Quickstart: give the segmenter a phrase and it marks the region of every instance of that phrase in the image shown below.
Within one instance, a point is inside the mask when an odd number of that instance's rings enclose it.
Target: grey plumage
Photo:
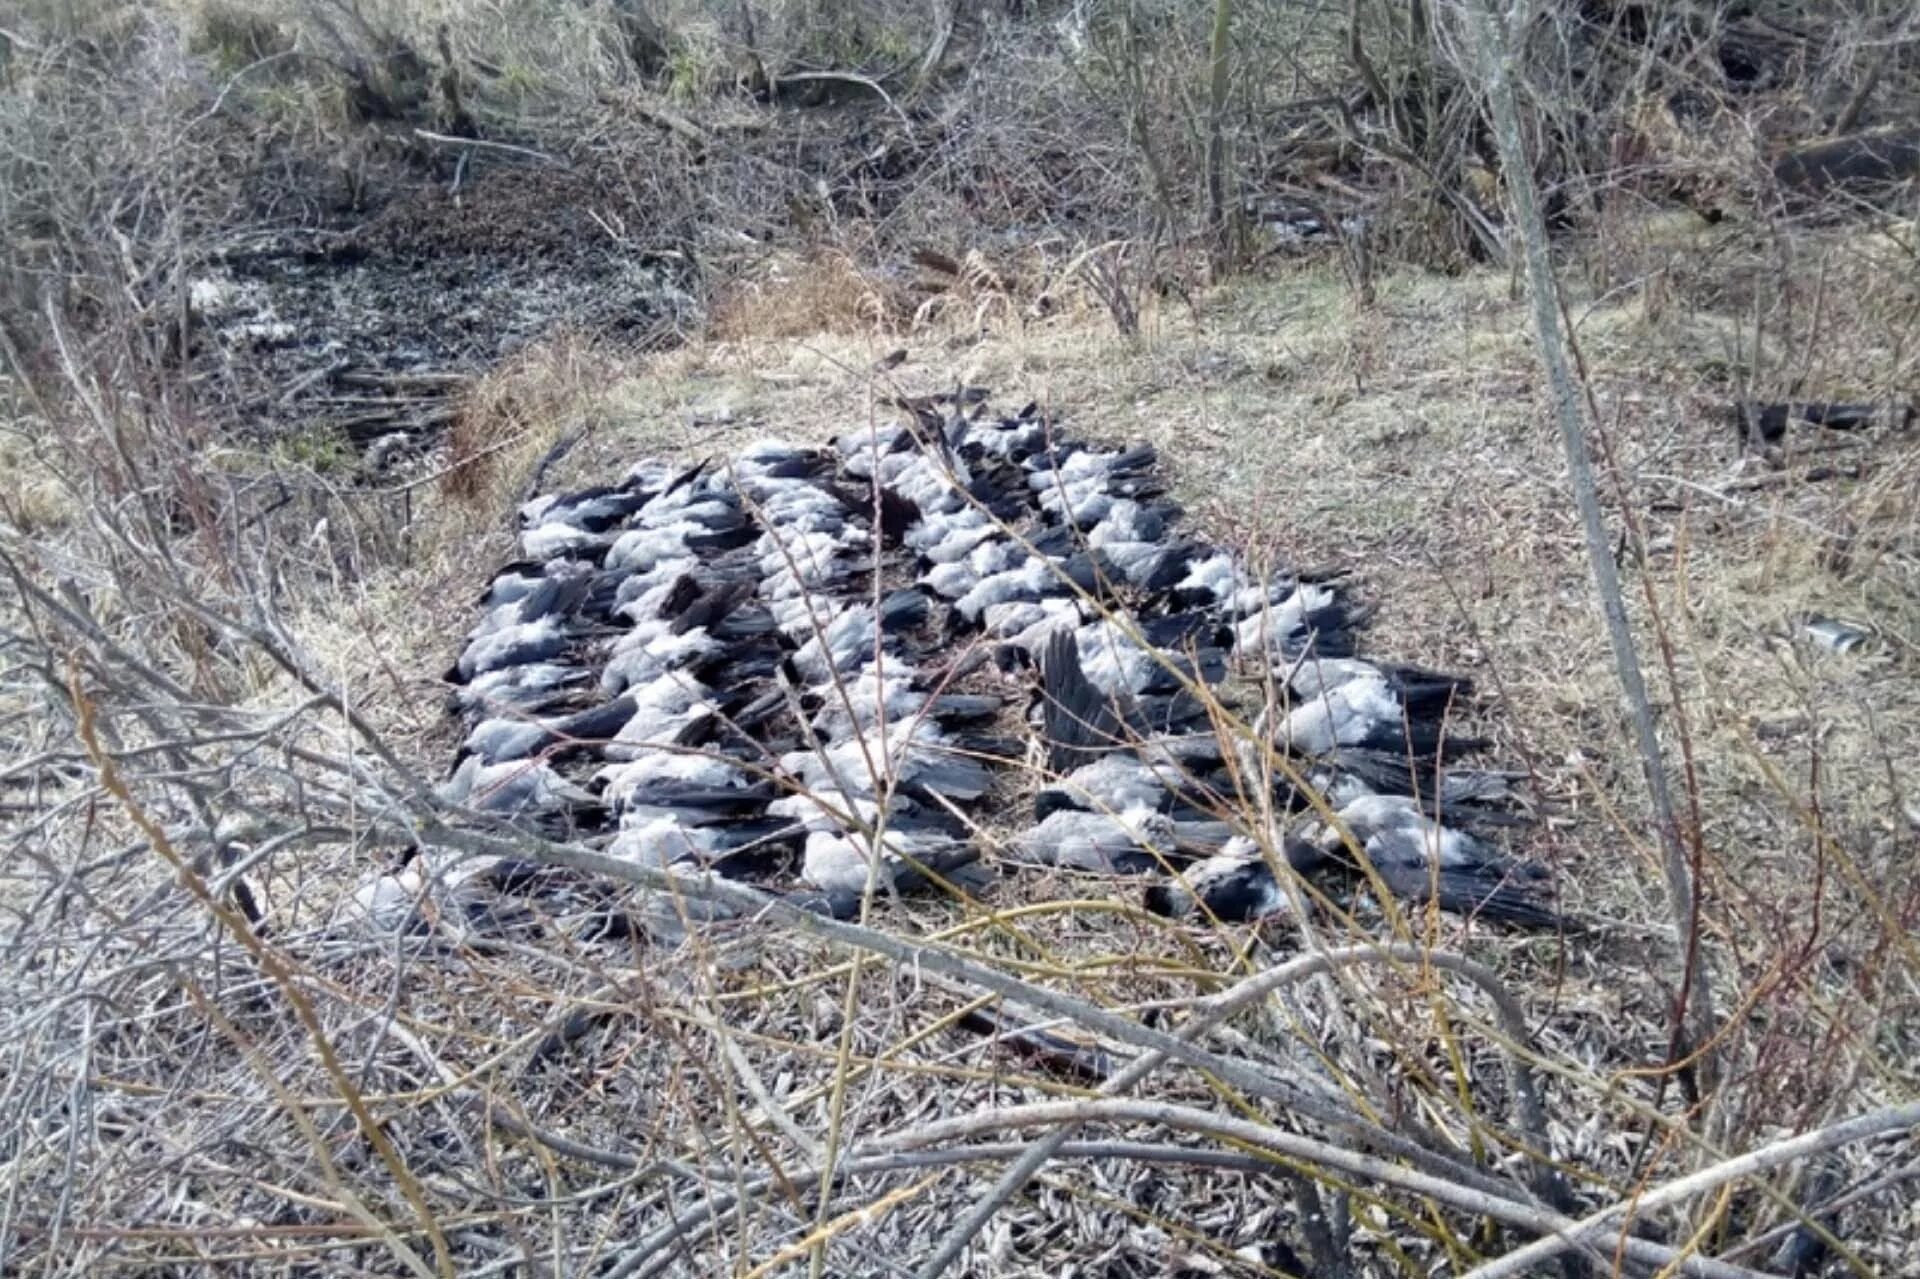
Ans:
[[[1495,823],[1510,824],[1517,819],[1505,815],[1519,799],[1514,785],[1525,777],[1524,773],[1453,766],[1436,769],[1432,763],[1409,759],[1406,752],[1342,748],[1329,752],[1321,758],[1328,767],[1312,774],[1328,785],[1336,779],[1346,788],[1348,800],[1369,792],[1420,798],[1427,811],[1450,815],[1464,825]],[[1337,809],[1347,800],[1331,801]]]
[[[887,830],[877,841],[862,832],[815,832],[806,836],[802,878],[821,891],[832,905],[833,913],[843,917],[853,914],[866,894],[870,880],[876,892],[883,896],[916,891],[928,885],[931,877],[947,879],[978,861],[977,850],[967,843],[940,837],[918,837]],[[975,877],[967,877],[960,886],[978,882]]]
[[[809,788],[833,785],[860,797],[877,797],[883,785],[903,787],[962,801],[977,801],[991,785],[992,775],[982,760],[961,752],[936,723],[926,719],[914,719],[883,725],[818,751],[794,751],[781,758],[781,766]]]
[[[472,729],[463,743],[463,750],[490,763],[521,759],[550,750],[579,750],[612,741],[637,711],[632,697],[622,697],[560,718],[546,721],[503,717],[484,719]]]
[[[525,529],[520,536],[521,552],[530,558],[545,558],[599,550],[610,545],[614,539],[612,534],[592,532],[569,523],[555,522],[541,524]]]
[[[1544,868],[1510,859],[1468,833],[1441,825],[1406,797],[1371,795],[1352,800],[1337,815],[1363,849],[1385,886],[1397,897],[1418,904],[1433,901],[1445,910],[1536,927],[1552,927],[1560,922],[1556,913],[1535,898],[1530,884],[1545,878]],[[1331,854],[1344,846],[1337,830],[1330,829],[1323,834],[1320,847]]]
[[[1350,620],[1348,609],[1337,592],[1321,584],[1300,582],[1283,599],[1251,609],[1234,627],[1234,644],[1237,652],[1262,654],[1290,661],[1297,659],[1310,648],[1320,655],[1338,656],[1351,650],[1351,639],[1346,630]]]
[[[753,785],[757,777],[743,762],[718,754],[699,751],[653,751],[639,754],[635,759],[607,764],[596,772],[592,779],[605,801],[618,807],[645,802],[648,795],[659,793],[661,788],[691,787],[711,791],[729,787],[744,788]]]
[[[473,678],[454,692],[454,705],[465,714],[487,711],[517,710],[530,713],[544,708],[590,682],[589,672],[582,667],[562,662],[535,662],[492,670]]]
[[[649,807],[623,819],[621,827],[605,848],[606,854],[648,868],[666,869],[685,864],[705,864],[726,850],[728,842],[720,828],[687,823],[672,815]]]
[[[1016,568],[981,577],[974,586],[956,600],[953,607],[958,614],[968,622],[977,625],[988,608],[997,604],[1037,601],[1047,596],[1065,594],[1065,588],[1057,579],[1053,570],[1042,560],[1032,559]]]
[[[467,756],[437,792],[445,802],[468,806],[480,811],[512,816],[554,813],[570,808],[598,808],[598,800],[590,793],[562,777],[545,763],[516,761],[489,764],[477,756]]]
[[[870,663],[835,686],[825,686],[819,694],[825,704],[809,723],[820,739],[832,744],[871,730],[878,724],[905,720],[925,715],[937,723],[944,724],[990,717],[1000,708],[1001,699],[991,696],[929,693],[917,687],[915,668],[900,661],[883,664]]]
[[[1530,877],[1544,874],[1536,867],[1522,867],[1472,835],[1443,825],[1424,812],[1410,797],[1376,794],[1354,799],[1338,810],[1338,817],[1362,844],[1386,835],[1405,835],[1409,840],[1425,841],[1426,854],[1444,865],[1463,867],[1496,866],[1502,869],[1523,869]],[[1338,832],[1330,830],[1326,838],[1338,843]]]
[[[1165,815],[1144,807],[1134,807],[1117,814],[1091,813],[1061,809],[1013,838],[1008,845],[1008,860],[1100,873],[1137,873],[1162,869],[1176,856],[1174,823]]]
[[[892,819],[912,806],[903,796],[895,795],[883,806],[874,795],[857,793],[858,788],[844,789],[829,781],[799,788],[770,802],[766,809],[768,816],[797,822],[807,831],[841,831],[851,827],[874,827],[884,819]]]
[[[539,497],[522,504],[519,513],[522,529],[544,526],[566,526],[589,533],[601,533],[640,510],[652,495],[627,483],[617,486],[597,486],[566,495]]]
[[[1178,770],[1163,764],[1153,765],[1130,753],[1114,752],[1095,757],[1035,793],[1035,817],[1042,819],[1061,809],[1116,813],[1137,808],[1158,809],[1167,805],[1183,783]]]
[[[425,881],[416,868],[406,867],[394,872],[375,872],[363,879],[349,898],[349,914],[358,924],[380,937],[425,930],[425,917],[421,909],[425,901]]]
[[[1263,849],[1251,840],[1236,835],[1218,854],[1187,868],[1167,882],[1150,886],[1146,891],[1144,904],[1151,913],[1177,918],[1195,914],[1227,923],[1261,919],[1298,910]],[[1320,860],[1308,846],[1289,840],[1284,853],[1296,870],[1312,869]]]
[[[1289,783],[1272,781],[1272,796],[1239,794],[1281,748],[1354,820],[1359,847],[1395,896],[1527,923],[1550,917],[1525,889],[1524,870],[1475,837],[1513,807],[1511,775],[1439,767],[1444,723],[1470,685],[1454,676],[1352,658],[1352,630],[1363,619],[1329,578],[1270,570],[1186,536],[1151,447],[1094,446],[1061,438],[1033,411],[996,423],[959,394],[912,401],[913,421],[848,432],[823,449],[768,439],[694,466],[644,462],[617,483],[527,502],[520,511],[522,559],[497,572],[449,675],[465,738],[447,797],[576,837],[576,825],[614,855],[690,873],[799,880],[793,901],[839,914],[857,906],[875,862],[869,828],[888,831],[878,862],[882,896],[923,887],[909,867],[917,851],[967,870],[976,850],[963,838],[1003,771],[1032,745],[994,735],[1005,688],[977,689],[972,678],[1020,680],[1037,665],[1039,699],[1028,707],[1053,776],[1034,798],[1034,824],[1005,843],[1005,861],[1108,873],[1187,874],[1155,884],[1148,906],[1178,917],[1258,918],[1289,907],[1282,883],[1226,818],[1254,803],[1284,816],[1305,802]],[[1245,711],[1239,688],[1224,683],[1229,654],[1282,685],[1285,699],[1256,758],[1212,734],[1217,699]],[[389,916],[408,918],[391,892],[368,890]],[[1281,841],[1289,861],[1320,846]]]
[[[470,942],[538,930],[538,920],[531,910],[499,893],[493,866],[483,859],[429,873],[417,855],[397,870],[373,873],[362,879],[348,901],[349,920],[380,938],[442,932],[451,940]]]
[[[616,695],[630,687],[652,683],[690,666],[720,656],[725,646],[703,628],[678,633],[669,625],[638,626],[623,636],[611,649],[599,682],[602,692],[609,696]]]
[[[545,617],[535,621],[508,625],[477,637],[462,652],[448,676],[450,682],[467,682],[478,676],[508,667],[548,661],[564,654],[575,641],[576,635],[560,618]]]
[[[1362,679],[1339,684],[1300,703],[1287,714],[1276,737],[1289,749],[1306,754],[1323,754],[1340,747],[1368,747],[1391,750],[1403,731],[1403,708],[1382,680]]]
[[[802,680],[808,683],[826,683],[835,672],[847,672],[874,658],[882,642],[872,607],[862,604],[855,604],[841,612],[822,627],[793,654],[790,661]]]
[[[472,728],[462,742],[463,751],[489,764],[522,759],[538,753],[549,739],[547,727],[538,721],[508,717],[497,717],[483,720]]]

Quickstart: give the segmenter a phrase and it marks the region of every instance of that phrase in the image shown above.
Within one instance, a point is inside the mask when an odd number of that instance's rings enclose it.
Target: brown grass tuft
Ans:
[[[563,436],[588,431],[602,418],[604,389],[622,379],[622,361],[604,346],[577,334],[563,333],[526,348],[475,383],[465,393],[446,436],[447,459],[438,485],[444,497],[475,510],[496,508],[538,453]]]
[[[889,334],[900,330],[911,311],[910,295],[904,285],[861,270],[848,253],[837,249],[816,249],[803,255],[779,257],[721,288],[710,304],[708,334],[719,341],[798,338],[817,334],[866,335]]]
[[[193,50],[210,55],[218,68],[230,75],[264,59],[288,53],[295,48],[295,35],[273,16],[235,0],[203,0],[193,15],[191,38]]]

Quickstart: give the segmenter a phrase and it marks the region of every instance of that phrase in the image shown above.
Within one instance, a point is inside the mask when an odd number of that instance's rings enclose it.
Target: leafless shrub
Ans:
[[[1069,266],[1068,275],[1079,273],[1090,291],[1106,310],[1117,332],[1128,338],[1138,338],[1140,330],[1139,281],[1151,273],[1130,266],[1127,261],[1129,244],[1116,242],[1090,249]]]
[[[55,40],[16,45],[5,95],[9,309],[0,541],[0,805],[7,855],[1,877],[0,1270],[59,1273],[201,1255],[209,1266],[719,1273],[817,1257],[828,1272],[877,1273],[945,1238],[978,1206],[976,1256],[1087,1262],[1129,1221],[1134,1248],[1257,1273],[1234,1248],[1282,1240],[1330,1274],[1542,1267],[1587,1215],[1595,1266],[1745,1275],[1812,1218],[1858,1274],[1904,1264],[1912,1156],[1912,818],[1902,738],[1860,733],[1837,755],[1828,720],[1885,717],[1881,694],[1823,684],[1800,656],[1757,657],[1708,632],[1695,562],[1708,520],[1735,530],[1746,573],[1787,597],[1816,572],[1887,616],[1895,659],[1908,661],[1920,560],[1912,457],[1903,455],[1821,506],[1791,506],[1810,445],[1796,438],[1731,478],[1629,447],[1609,385],[1594,381],[1605,512],[1628,529],[1629,603],[1656,650],[1659,724],[1691,771],[1686,820],[1703,850],[1700,941],[1718,954],[1720,1090],[1678,1096],[1655,977],[1675,961],[1625,905],[1597,936],[1514,941],[1413,912],[1313,910],[1285,937],[1163,924],[1068,886],[1015,912],[949,902],[899,908],[880,929],[825,924],[726,885],[666,882],[449,811],[425,786],[445,744],[426,672],[461,625],[484,538],[449,544],[436,571],[407,532],[441,484],[344,488],[323,469],[268,463],[208,427],[177,334],[193,321],[178,263],[217,217],[221,80],[178,77],[181,45],[134,22],[111,55]],[[774,239],[797,193],[822,220],[795,283],[806,313],[861,332],[909,323],[904,290],[872,265],[927,241],[950,249],[957,327],[1015,326],[1070,274],[1123,332],[1136,326],[1169,257],[1197,189],[1184,74],[1116,76],[1092,107],[1057,61],[993,41],[946,55],[971,70],[953,120],[880,136],[902,169],[836,173],[825,198],[780,142],[689,120],[669,163],[630,167],[631,219],[609,204],[607,235],[698,261],[724,333],[800,332],[785,288],[750,289],[734,227]],[[1912,207],[1763,203],[1758,144],[1707,174],[1743,201],[1711,244],[1623,218],[1603,289],[1642,288],[1654,339],[1697,343],[1663,363],[1674,398],[1910,392],[1916,355]],[[565,868],[628,908],[724,898],[752,922],[662,932],[643,950],[463,931],[372,937],[347,904],[360,872],[407,851],[510,854]],[[579,389],[608,376],[603,351],[559,341],[473,392],[439,480],[476,522],[500,513],[551,432],[589,428]],[[1565,772],[1598,774],[1578,797],[1619,806],[1581,868],[1651,882],[1658,859],[1600,715]],[[1120,1069],[1089,1085],[953,1027],[991,999],[1096,1045]],[[1263,121],[1301,116],[1241,67],[1234,153],[1278,168],[1310,147],[1262,143]],[[1527,146],[1563,146],[1575,113],[1540,61]],[[975,212],[1057,226],[1058,241],[1023,254],[965,220]],[[1748,714],[1760,689],[1806,699],[1789,747]],[[1692,308],[1733,296],[1739,331],[1700,338]],[[1657,501],[1677,510],[1667,561],[1637,522]],[[625,155],[607,129],[583,133],[577,154]],[[1716,108],[1713,127],[1753,137],[1764,123]],[[1650,199],[1639,182],[1608,180],[1607,198]],[[824,8],[795,7],[795,50]],[[1257,804],[1222,816],[1265,830]],[[1023,112],[992,107],[1024,82]],[[1470,195],[1494,225],[1497,190]],[[60,155],[68,181],[35,178]]]
[[[1711,1254],[1766,1237],[1794,1197],[1742,1192],[1743,1220],[1688,1215],[1693,1197],[1840,1149],[1889,1200],[1912,1107],[1783,1117],[1767,1083],[1818,1043],[1842,1043],[1853,1070],[1873,1070],[1863,1018],[1897,1000],[1898,947],[1845,1005],[1808,964],[1760,990],[1808,992],[1723,1048],[1752,1082],[1722,1101],[1742,1113],[1704,1140],[1628,1055],[1591,1039],[1590,1010],[1555,1010],[1552,969],[1610,964],[1603,940],[1500,943],[1421,912],[1352,913],[1301,885],[1300,956],[1245,975],[1247,938],[1234,928],[1166,928],[1118,902],[1094,909],[1068,892],[1015,918],[960,902],[918,908],[919,936],[823,921],[738,887],[689,879],[672,886],[683,901],[717,897],[754,912],[758,923],[668,931],[634,954],[549,933],[516,941],[458,928],[401,938],[369,936],[347,905],[355,878],[404,846],[432,855],[501,852],[570,869],[589,883],[667,888],[665,878],[449,812],[421,788],[417,680],[389,650],[373,661],[374,681],[339,684],[288,610],[318,593],[358,629],[366,584],[294,555],[291,527],[214,518],[210,536],[159,538],[149,509],[182,441],[161,422],[142,426],[104,382],[128,370],[77,361],[41,397],[39,432],[103,486],[76,491],[92,515],[57,549],[7,534],[0,548],[14,587],[7,691],[42,726],[4,766],[10,793],[33,797],[33,815],[12,838],[5,1016],[12,1053],[10,1256],[51,1269],[57,1244],[72,1268],[234,1229],[233,1256],[325,1249],[431,1273],[548,1256],[637,1274],[765,1263],[822,1249],[832,1266],[865,1272],[884,1251],[926,1257],[967,1208],[1076,1222],[1055,1245],[1083,1250],[1155,1175],[1178,1188],[1157,1214],[1197,1222],[1234,1201],[1260,1205],[1259,1229],[1359,1274],[1397,1273],[1398,1257],[1473,1248],[1539,1264],[1570,1216],[1660,1215],[1668,1241],[1597,1234],[1598,1263],[1624,1247],[1629,1265],[1739,1275]],[[947,1021],[986,997],[1095,1041],[1118,1066],[1091,1100],[1038,1064],[991,1058]],[[552,393],[504,379],[498,413],[546,417]],[[112,434],[140,442],[137,473],[114,469]],[[525,1236],[556,1213],[572,1226],[556,1244]],[[1768,1144],[1762,1115],[1812,1136]],[[1258,833],[1266,815],[1230,805],[1219,815]],[[1230,1215],[1210,1228],[1238,1241],[1254,1222]],[[1191,1244],[1220,1265],[1238,1265],[1225,1242]],[[1037,1195],[1029,1207],[988,1186],[996,1179]],[[1248,790],[1281,762],[1254,755]],[[1216,702],[1222,732],[1252,731]],[[1575,1174],[1555,1189],[1541,1155]],[[217,513],[235,504],[217,483],[206,496]],[[951,1161],[980,1171],[929,1180]]]

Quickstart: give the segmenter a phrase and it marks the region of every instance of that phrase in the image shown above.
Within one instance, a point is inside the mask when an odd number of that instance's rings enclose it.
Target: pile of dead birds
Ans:
[[[530,501],[520,510],[519,559],[499,571],[447,679],[465,732],[443,799],[641,864],[748,880],[840,917],[918,891],[988,896],[1039,867],[1103,877],[1159,914],[1241,922],[1300,908],[1303,882],[1331,901],[1363,893],[1520,926],[1557,927],[1540,867],[1505,856],[1486,832],[1517,823],[1511,775],[1453,763],[1480,744],[1450,733],[1472,691],[1465,679],[1354,656],[1359,615],[1337,577],[1259,565],[1189,534],[1150,447],[1106,448],[1068,438],[1033,406],[1003,419],[965,392],[907,405],[911,415],[812,447],[761,441],[725,461],[640,462],[619,483]],[[591,937],[643,929],[617,897],[515,862],[422,865],[419,858],[367,881],[357,899],[381,928],[422,928],[421,886],[439,895],[433,918],[498,923],[544,893],[543,918]]]

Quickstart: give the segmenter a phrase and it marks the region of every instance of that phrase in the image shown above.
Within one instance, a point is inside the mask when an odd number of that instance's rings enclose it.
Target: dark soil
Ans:
[[[911,248],[932,238],[953,249],[1078,229],[1089,235],[1115,233],[1102,166],[1060,147],[1034,147],[987,126],[970,109],[902,111],[864,100],[719,116],[700,124],[665,119],[649,106],[616,103],[564,134],[567,150],[520,154],[494,146],[428,145],[404,129],[357,139],[376,158],[359,178],[352,209],[341,196],[351,165],[289,146],[256,172],[207,175],[227,191],[229,209],[209,221],[209,241],[225,245],[188,275],[201,304],[191,353],[204,407],[251,432],[340,430],[362,448],[395,431],[424,441],[452,413],[444,389],[560,328],[641,348],[674,344],[699,327],[699,300],[735,266],[777,244],[858,243],[872,264],[906,263]]]
[[[213,255],[192,278],[190,293],[197,324],[192,352],[204,399],[217,415],[254,434],[300,429],[339,430],[361,447],[396,431],[424,440],[449,416],[448,393],[463,380],[560,328],[644,347],[676,342],[692,308],[676,259],[621,243],[609,228],[625,225],[626,197],[604,173],[529,160],[508,165],[475,160],[459,186],[421,174],[391,185],[371,213],[329,215],[315,225],[267,232]]]

